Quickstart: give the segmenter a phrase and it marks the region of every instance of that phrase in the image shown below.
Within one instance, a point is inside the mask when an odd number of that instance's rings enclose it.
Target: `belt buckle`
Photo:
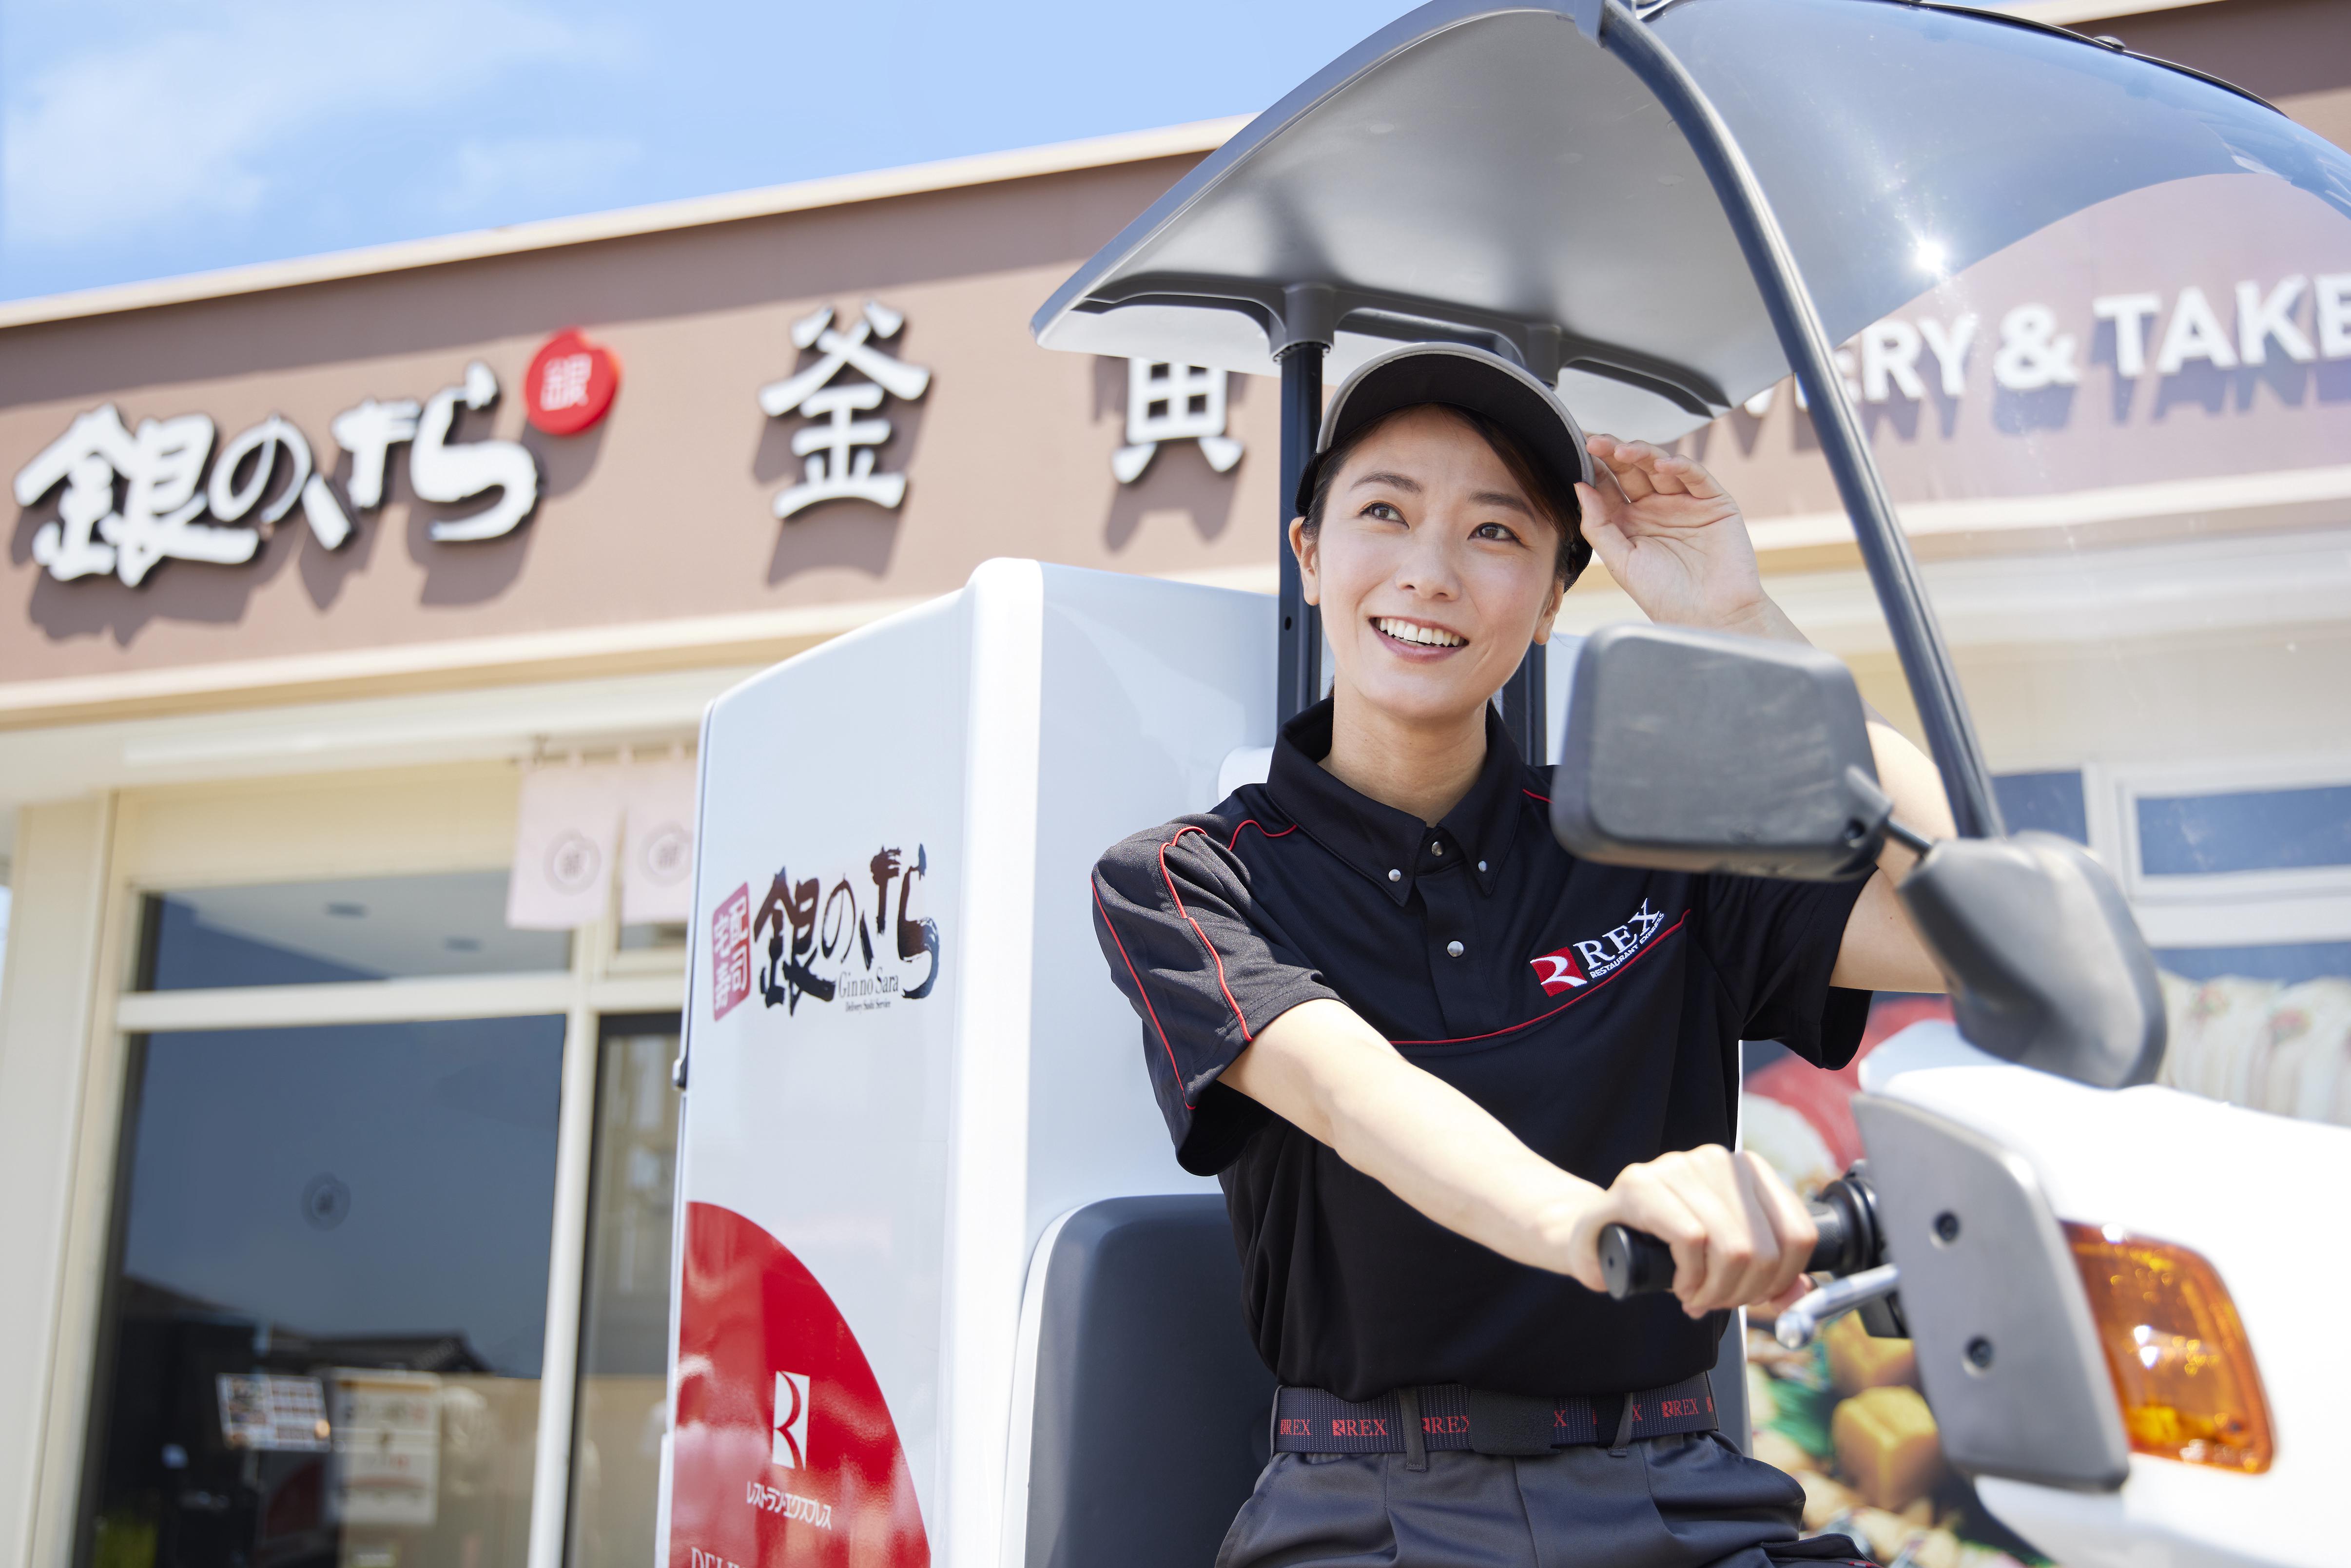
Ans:
[[[1469,1446],[1474,1452],[1494,1457],[1537,1457],[1551,1454],[1555,1422],[1553,1400],[1503,1394],[1472,1388],[1468,1393]]]

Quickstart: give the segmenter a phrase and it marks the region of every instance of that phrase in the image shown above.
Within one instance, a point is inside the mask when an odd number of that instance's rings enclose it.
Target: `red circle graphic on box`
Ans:
[[[611,406],[619,382],[619,364],[611,350],[589,341],[575,329],[558,333],[537,351],[525,375],[525,396],[529,423],[550,435],[573,435],[589,428],[602,419]]]
[[[909,1468],[881,1390],[858,1343],[826,1291],[797,1258],[764,1229],[723,1206],[688,1204],[679,1320],[678,1384],[672,1464],[669,1568],[929,1568],[928,1548]]]

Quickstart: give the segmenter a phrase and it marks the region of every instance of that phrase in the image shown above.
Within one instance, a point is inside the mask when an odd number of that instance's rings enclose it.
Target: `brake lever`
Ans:
[[[1784,1347],[1794,1351],[1809,1345],[1826,1323],[1864,1304],[1891,1295],[1899,1286],[1898,1267],[1891,1263],[1835,1280],[1805,1294],[1779,1316],[1773,1327],[1774,1339]]]

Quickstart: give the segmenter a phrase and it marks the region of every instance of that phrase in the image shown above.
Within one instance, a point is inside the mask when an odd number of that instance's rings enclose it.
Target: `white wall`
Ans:
[[[12,935],[0,983],[0,1564],[64,1564],[69,1558],[74,1455],[82,1378],[52,1376],[64,1354],[86,1359],[90,1324],[60,1324],[58,1301],[67,1279],[70,1208],[77,1194],[76,1168],[91,1152],[78,1148],[99,964],[112,810],[110,797],[23,808],[18,814],[14,860]],[[70,1391],[71,1411],[51,1409],[52,1387]]]

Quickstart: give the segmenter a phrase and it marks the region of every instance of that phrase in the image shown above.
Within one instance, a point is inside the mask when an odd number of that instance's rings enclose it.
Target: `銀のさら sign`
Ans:
[[[465,365],[462,379],[424,397],[364,398],[328,422],[333,446],[350,458],[349,474],[340,488],[329,474],[334,465],[291,420],[275,413],[221,443],[213,418],[198,412],[129,423],[111,402],[85,412],[13,476],[16,504],[29,509],[55,496],[55,517],[38,525],[30,547],[34,560],[59,581],[110,575],[137,588],[166,559],[237,566],[253,560],[277,525],[298,508],[319,546],[339,550],[354,534],[352,516],[381,508],[394,449],[406,447],[409,486],[422,501],[446,506],[486,498],[487,504],[468,515],[433,521],[428,536],[436,542],[479,541],[511,534],[537,507],[542,480],[534,454],[513,440],[454,440],[460,412],[490,410],[501,397],[498,379],[478,359]]]

